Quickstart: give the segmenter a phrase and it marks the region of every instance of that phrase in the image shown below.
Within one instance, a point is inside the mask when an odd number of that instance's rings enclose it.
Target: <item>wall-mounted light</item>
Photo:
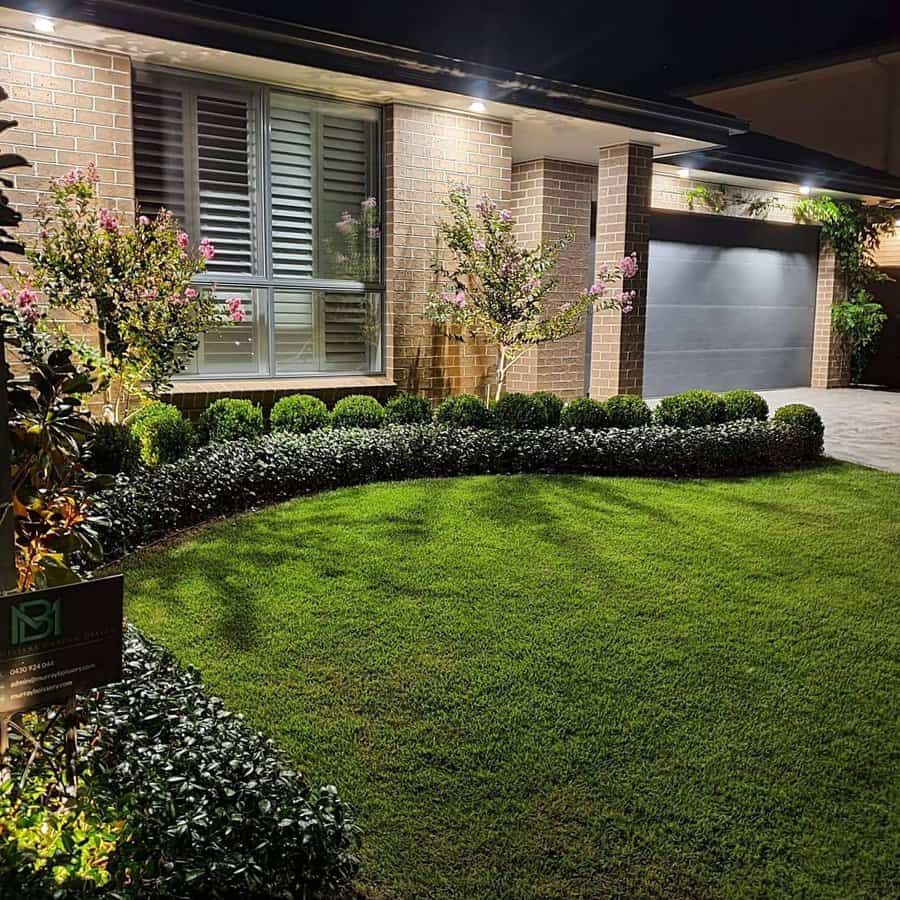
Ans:
[[[805,195],[809,195],[812,188],[808,185],[802,185],[799,189],[800,194]]]
[[[475,99],[471,102],[468,108],[470,112],[478,113],[482,113],[486,112],[486,107],[484,103],[480,100]]]
[[[33,26],[35,31],[45,34],[50,34],[54,33],[55,27],[52,19],[44,16],[37,16],[33,21]]]
[[[680,168],[677,173],[679,178],[690,178],[693,171],[689,168]]]
[[[900,229],[900,218],[899,218],[895,220],[894,224],[896,228]]]

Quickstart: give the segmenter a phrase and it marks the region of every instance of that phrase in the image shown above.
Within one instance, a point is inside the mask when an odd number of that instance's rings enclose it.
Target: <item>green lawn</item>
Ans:
[[[331,781],[359,808],[365,839],[360,889],[371,898],[807,897],[818,898],[897,897],[900,887],[900,477],[833,463],[813,471],[735,481],[675,482],[567,477],[488,477],[361,487],[297,501],[216,525],[183,541],[142,554],[127,565],[127,615],[201,671],[208,686],[273,738],[314,782]]]

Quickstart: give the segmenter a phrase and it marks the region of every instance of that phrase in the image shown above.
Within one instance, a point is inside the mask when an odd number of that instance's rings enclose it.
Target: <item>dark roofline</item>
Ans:
[[[657,157],[656,161],[694,170],[801,185],[810,184],[819,190],[831,190],[852,194],[900,200],[900,177],[863,166],[789,142],[752,132],[748,132],[734,139],[731,147],[720,147]],[[743,149],[742,143],[757,142],[761,150]],[[788,155],[801,158],[803,162],[797,162],[779,155],[779,149]]]
[[[706,94],[752,85],[795,75],[800,75],[865,60],[875,60],[880,57],[900,52],[900,40],[890,40],[884,42],[869,44],[849,50],[836,52],[830,55],[820,55],[791,62],[778,64],[706,81],[682,86],[674,89],[673,93],[680,97],[701,97]]]
[[[669,102],[646,100],[400,47],[362,38],[353,37],[185,0],[172,9],[159,4],[147,7],[122,0],[47,0],[40,13],[104,27],[213,48],[427,88],[648,131],[656,131],[714,143],[724,143],[730,135],[747,130],[748,122],[680,100]],[[1,0],[0,5],[35,13],[33,0]]]

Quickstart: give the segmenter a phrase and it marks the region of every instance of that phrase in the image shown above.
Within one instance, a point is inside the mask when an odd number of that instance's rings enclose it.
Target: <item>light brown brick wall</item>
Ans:
[[[0,105],[0,118],[18,120],[18,126],[0,135],[3,152],[18,152],[32,164],[30,169],[11,170],[14,186],[7,193],[13,206],[24,216],[16,235],[27,245],[37,232],[36,211],[39,198],[47,196],[50,180],[76,167],[84,168],[93,161],[99,174],[98,195],[101,204],[116,211],[121,221],[128,223],[134,220],[133,155],[131,115],[131,65],[126,56],[79,49],[43,39],[29,39],[0,32],[0,80],[10,99]],[[70,327],[84,337],[94,338],[97,333],[75,322]]]
[[[637,293],[632,312],[625,316],[615,310],[594,314],[592,330],[590,395],[599,400],[621,393],[642,394],[644,346],[652,168],[652,148],[643,145],[627,144],[599,150],[598,170],[596,263],[598,267],[605,262],[621,259],[625,254],[636,252],[640,272],[626,286]]]
[[[842,350],[840,341],[834,333],[831,324],[831,307],[842,298],[839,282],[835,281],[835,266],[833,254],[824,247],[820,247],[817,275],[812,367],[810,382],[812,387],[840,387],[848,385],[850,376],[847,355]],[[697,179],[657,174],[653,178],[652,206],[657,209],[688,211],[685,192],[697,184],[707,183]],[[782,208],[773,208],[767,217],[766,221],[794,223],[794,208],[802,197],[796,193],[766,191],[732,185],[720,185],[729,193],[776,199]],[[745,218],[750,217],[744,205],[730,205],[721,215]],[[710,212],[702,204],[695,204],[694,213]]]
[[[493,348],[470,342],[462,343],[445,336],[442,330],[425,319],[422,311],[435,284],[431,266],[438,244],[437,222],[447,214],[442,205],[452,184],[461,182],[470,186],[474,200],[486,192],[503,205],[509,203],[511,194],[512,126],[505,121],[395,104],[385,110],[386,287],[387,291],[386,354],[387,371],[403,390],[418,391],[433,399],[470,391],[484,396],[493,378],[495,357]]]
[[[591,203],[596,196],[597,172],[594,166],[549,159],[542,159],[513,164],[513,199],[511,208],[516,219],[517,235],[527,243],[549,242],[569,234],[574,238],[561,255],[557,267],[558,286],[548,297],[548,312],[552,313],[562,303],[571,301],[589,284],[590,225]],[[567,400],[584,395],[585,336],[583,328],[571,336],[533,348],[511,371],[508,382],[510,391],[551,390]]]

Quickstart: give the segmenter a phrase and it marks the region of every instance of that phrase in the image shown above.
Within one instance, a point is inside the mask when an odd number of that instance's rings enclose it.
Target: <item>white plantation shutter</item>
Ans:
[[[216,273],[247,274],[252,273],[253,221],[251,202],[252,181],[251,174],[251,137],[249,125],[249,105],[246,99],[226,99],[215,97],[197,96],[196,103],[198,202],[200,236],[208,239],[215,245],[216,255],[207,268]]]
[[[334,293],[326,293],[321,296],[324,324],[324,351],[323,370],[341,372],[363,371],[368,368],[369,345],[371,338],[369,333],[374,325],[368,314],[368,296]]]
[[[265,341],[259,339],[258,319],[259,315],[257,299],[254,291],[226,289],[216,291],[218,312],[223,319],[228,319],[227,303],[233,296],[242,300],[241,308],[246,320],[239,324],[228,322],[206,332],[203,337],[199,354],[199,371],[204,374],[260,374],[265,355]]]
[[[135,193],[140,211],[152,217],[162,207],[170,209],[179,221],[184,222],[186,218],[185,166],[184,149],[185,118],[183,97],[180,92],[155,86],[134,84],[133,93],[133,110]]]
[[[277,374],[291,374],[315,371],[317,364],[316,319],[315,310],[315,294],[311,292],[290,291],[275,289],[273,296],[275,366]]]
[[[303,99],[293,95],[272,93],[270,103],[270,139],[272,250],[273,273],[277,276],[311,277],[313,272],[313,115],[305,108]]]
[[[368,196],[371,122],[348,119],[322,114],[321,118],[320,159],[321,208],[319,224],[324,233],[333,234],[335,224],[345,209],[354,217],[359,216],[360,202]]]

